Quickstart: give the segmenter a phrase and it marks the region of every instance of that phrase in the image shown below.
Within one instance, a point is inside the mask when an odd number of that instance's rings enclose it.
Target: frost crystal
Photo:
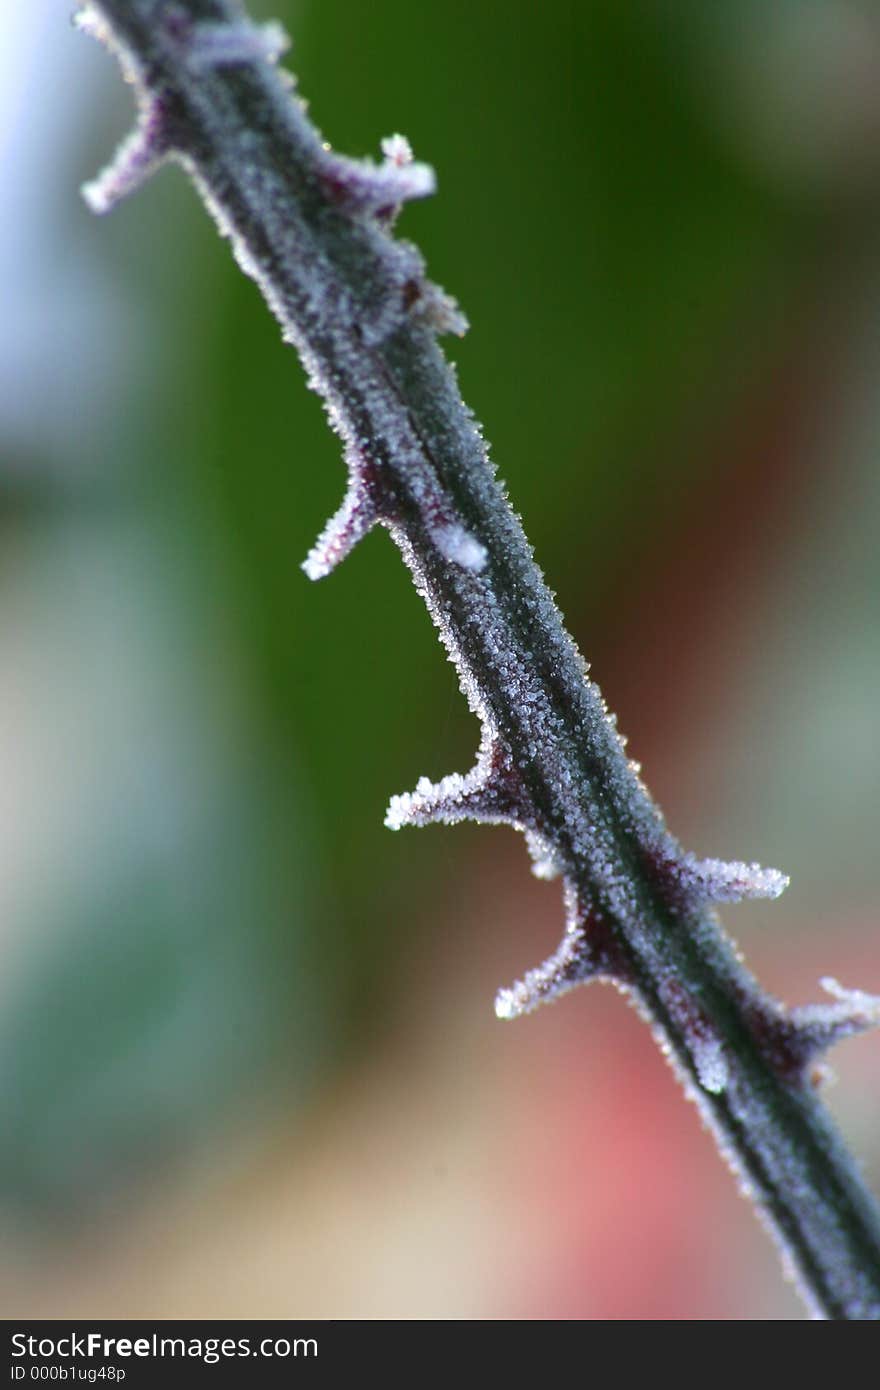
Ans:
[[[107,46],[111,46],[111,32],[106,20],[98,12],[92,4],[87,3],[77,10],[73,18],[73,23],[79,30]]]
[[[488,556],[486,547],[474,537],[459,523],[438,527],[433,532],[433,537],[438,547],[447,560],[458,565],[464,569],[478,573],[484,569]]]
[[[735,902],[753,898],[776,899],[790,883],[789,877],[776,869],[763,868],[756,863],[747,864],[742,862],[713,859],[698,860],[693,854],[684,854],[679,861],[679,873],[681,885],[687,893],[710,902]]]
[[[397,830],[407,825],[422,826],[435,822],[452,825],[468,819],[487,824],[509,824],[520,829],[530,818],[531,814],[520,783],[510,764],[509,756],[494,737],[487,733],[484,737],[475,767],[465,776],[453,773],[433,784],[427,777],[420,778],[414,792],[392,796],[384,823],[390,829]]]
[[[414,157],[410,143],[406,137],[398,133],[384,138],[380,141],[382,153],[390,164],[402,167],[413,163]]]
[[[550,881],[559,877],[563,870],[557,851],[549,839],[536,830],[526,830],[526,837],[527,846],[532,860],[532,874],[541,880]]]
[[[729,1073],[723,1044],[718,1037],[710,1036],[701,1037],[694,1035],[692,1043],[694,1061],[700,1085],[707,1091],[713,1094],[721,1094],[727,1085]]]
[[[580,983],[597,976],[599,972],[594,969],[585,953],[583,940],[573,933],[566,936],[557,951],[540,966],[528,972],[523,979],[512,986],[498,990],[495,1001],[495,1013],[500,1020],[509,1020],[534,1011],[540,1004],[557,998]]]
[[[495,1014],[502,1019],[511,1019],[532,1011],[542,1003],[554,1000],[579,984],[600,979],[610,980],[625,991],[629,990],[629,981],[603,919],[582,897],[573,881],[565,878],[564,889],[566,928],[562,941],[556,951],[540,966],[526,973],[522,980],[497,992],[495,1003]]]

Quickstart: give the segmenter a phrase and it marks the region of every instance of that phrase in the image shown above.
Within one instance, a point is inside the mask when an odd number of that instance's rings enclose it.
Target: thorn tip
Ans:
[[[465,776],[454,772],[434,784],[426,777],[420,778],[414,791],[396,795],[391,798],[385,819],[385,826],[395,831],[407,825],[422,826],[433,823],[456,824],[467,819],[486,824],[508,824],[520,829],[530,824],[532,815],[519,779],[513,772],[509,758],[499,741],[490,733],[485,733],[475,766]]]
[[[764,868],[757,864],[715,859],[697,859],[693,854],[686,854],[676,864],[680,884],[688,895],[712,902],[737,902],[746,899],[776,899],[790,883],[789,876],[774,868]]]
[[[367,492],[357,480],[352,479],[340,508],[329,521],[301,566],[308,578],[314,581],[327,576],[351,551],[372,528],[378,520],[377,510]]]

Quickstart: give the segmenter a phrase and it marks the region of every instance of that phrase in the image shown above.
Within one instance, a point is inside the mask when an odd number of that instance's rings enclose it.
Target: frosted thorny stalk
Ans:
[[[715,903],[779,895],[788,880],[775,870],[692,857],[670,836],[568,634],[488,460],[486,448],[435,337],[467,328],[454,302],[427,280],[419,252],[389,233],[400,204],[433,192],[434,177],[398,135],[384,142],[382,164],[334,155],[310,123],[287,75],[274,66],[286,43],[277,25],[255,26],[232,0],[102,0],[84,10],[79,21],[113,46],[138,94],[140,123],[106,172],[83,190],[92,209],[103,213],[168,158],[184,165],[245,272],[256,280],[343,440],[349,475],[348,494],[303,565],[311,579],[326,575],[377,522],[390,530],[459,672],[462,688],[483,729],[476,768],[391,799],[389,827],[473,819],[522,829],[541,877],[562,876],[566,914],[565,934],[555,955],[496,998],[499,1017],[514,1017],[586,980],[609,979],[637,1005],[786,1257],[814,1314],[837,1319],[880,1318],[880,1217],[816,1093],[816,1059],[835,1041],[880,1021],[880,1000],[824,980],[834,1002],[788,1011],[766,995],[742,967],[712,908]]]

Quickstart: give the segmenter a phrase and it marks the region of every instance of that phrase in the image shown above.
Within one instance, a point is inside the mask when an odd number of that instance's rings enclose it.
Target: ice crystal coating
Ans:
[[[605,921],[569,878],[564,879],[565,932],[558,949],[539,966],[527,972],[519,982],[498,991],[495,1001],[496,1017],[508,1021],[534,1011],[540,1004],[554,1000],[577,985],[595,980],[608,980],[632,995],[631,981]]]
[[[454,298],[431,282],[425,282],[419,289],[418,296],[414,298],[410,312],[415,319],[424,323],[439,335],[452,334],[462,338],[469,329],[469,321]]]
[[[380,147],[385,158],[390,164],[402,167],[413,163],[414,157],[411,145],[407,138],[398,132],[381,140]]]
[[[542,880],[551,881],[559,877],[563,870],[563,866],[559,858],[557,850],[552,841],[539,831],[534,829],[526,829],[525,836],[528,850],[532,861],[531,868],[534,876]]]
[[[367,159],[357,160],[338,155],[329,150],[323,150],[318,172],[335,199],[354,211],[366,212],[391,221],[403,203],[431,196],[436,190],[436,176],[431,166],[414,160],[409,145],[401,135],[384,140],[382,148],[386,156],[381,165]],[[404,145],[408,156],[403,157]]]
[[[434,540],[447,560],[473,572],[478,573],[484,569],[488,556],[487,548],[465,529],[461,524],[456,522],[449,525],[437,527],[433,533]]]
[[[138,189],[169,158],[170,150],[163,126],[163,114],[161,102],[157,99],[148,101],[143,105],[138,126],[120,145],[110,164],[94,179],[82,185],[81,193],[90,210],[100,215],[111,211],[119,201]]]
[[[855,989],[844,988],[833,977],[823,977],[819,984],[836,1002],[798,1006],[791,1011],[799,1048],[805,1065],[840,1041],[880,1026],[880,997]]]
[[[790,883],[789,877],[776,869],[762,867],[756,863],[747,864],[739,861],[725,861],[717,859],[698,859],[689,853],[679,859],[678,868],[681,884],[688,893],[711,902],[737,902],[746,899],[776,899]]]
[[[348,488],[341,506],[328,523],[303,563],[302,568],[310,580],[317,580],[329,574],[335,567],[374,526],[378,518],[377,509],[365,489],[354,480]]]
[[[581,957],[577,944],[564,940],[556,952],[541,965],[528,971],[524,977],[513,985],[498,990],[494,1005],[496,1016],[499,1020],[508,1021],[533,1012],[540,1004],[554,1000],[591,976],[587,971],[580,973]]]
[[[579,984],[598,977],[600,972],[592,966],[586,953],[582,934],[575,929],[566,934],[556,951],[541,965],[528,971],[521,980],[497,992],[494,1005],[496,1016],[501,1020],[512,1020],[534,1011],[540,1004],[554,1000]]]
[[[464,776],[453,773],[433,784],[427,777],[420,778],[414,792],[392,796],[385,818],[385,826],[396,831],[405,826],[422,826],[432,823],[455,824],[468,819],[485,824],[507,824],[519,829],[528,824],[532,816],[522,785],[502,744],[492,733],[485,733],[474,769]]]
[[[94,6],[88,4],[74,15],[74,22],[77,27],[117,53],[125,78],[134,88],[137,104],[137,122],[134,130],[123,140],[109,164],[94,178],[81,186],[81,193],[90,211],[99,215],[107,213],[122,199],[140,187],[170,157],[171,149],[164,118],[164,106],[160,96],[150,91],[144,80],[141,65],[133,55],[117,42],[109,25]]]
[[[723,1043],[719,1037],[710,1035],[703,1037],[696,1037],[694,1041],[693,1056],[700,1085],[711,1094],[721,1094],[727,1084],[729,1072]]]

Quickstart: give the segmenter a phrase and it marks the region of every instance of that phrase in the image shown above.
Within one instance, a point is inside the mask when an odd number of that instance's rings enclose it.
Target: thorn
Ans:
[[[783,1080],[792,1085],[807,1084],[817,1087],[830,1078],[832,1072],[822,1061],[824,1053],[837,1042],[880,1025],[880,998],[858,990],[847,990],[835,980],[825,976],[820,983],[836,1002],[805,1005],[787,1009],[771,1000],[762,999],[750,1009],[750,1026],[754,1037],[769,1064]]]
[[[788,876],[775,869],[763,868],[756,863],[746,864],[742,862],[713,859],[699,860],[691,854],[686,854],[678,860],[675,866],[680,884],[687,896],[713,902],[736,902],[746,899],[776,899],[791,882]]]
[[[352,479],[341,506],[327,524],[301,567],[309,579],[317,580],[326,576],[348,555],[355,546],[371,529],[378,519],[378,512],[366,489],[359,480]]]
[[[137,127],[120,146],[110,164],[93,180],[83,185],[80,191],[92,213],[101,215],[111,211],[117,203],[140,187],[169,158],[170,146],[164,127],[164,116],[161,101],[152,95],[141,98],[141,107]]]
[[[172,153],[164,106],[161,98],[148,90],[139,61],[117,38],[109,24],[94,5],[87,4],[73,16],[76,27],[105,45],[119,60],[125,80],[133,86],[136,94],[138,114],[136,127],[122,143],[108,166],[94,179],[82,185],[81,192],[90,210],[99,215],[108,212],[123,198],[141,186]]]
[[[462,338],[470,328],[468,319],[454,298],[432,282],[425,282],[418,290],[418,294],[412,298],[411,311],[414,318],[422,321],[438,335],[453,334]]]
[[[407,825],[422,826],[432,823],[455,824],[468,819],[487,824],[510,824],[521,829],[532,817],[520,782],[502,745],[491,735],[485,736],[474,768],[464,776],[454,773],[433,784],[426,776],[419,779],[415,792],[392,796],[385,818],[385,826],[395,831]]]
[[[383,140],[382,147],[385,158],[380,165],[369,159],[357,160],[334,154],[328,150],[319,169],[320,176],[332,197],[352,211],[368,213],[387,223],[393,222],[403,203],[432,195],[436,190],[436,177],[432,166],[414,160],[409,144],[403,136],[395,135]]]
[[[880,998],[859,990],[845,988],[829,976],[819,980],[822,987],[836,1002],[801,1006],[791,1009],[791,1019],[794,1026],[794,1037],[798,1052],[803,1055],[805,1064],[843,1039],[860,1034],[880,1025]]]
[[[625,987],[627,983],[628,971],[619,951],[618,945],[603,916],[582,901],[577,889],[570,879],[566,879],[564,890],[566,913],[566,930],[562,941],[554,954],[512,986],[499,990],[495,1000],[495,1012],[498,1019],[511,1019],[531,1012],[543,1003],[552,1001],[579,984],[598,979],[610,979]]]
[[[582,934],[567,932],[557,951],[538,967],[530,971],[512,986],[498,991],[495,1001],[495,1012],[498,1019],[505,1020],[520,1017],[535,1010],[540,1004],[554,1000],[577,985],[597,977],[601,973],[591,959]]]

